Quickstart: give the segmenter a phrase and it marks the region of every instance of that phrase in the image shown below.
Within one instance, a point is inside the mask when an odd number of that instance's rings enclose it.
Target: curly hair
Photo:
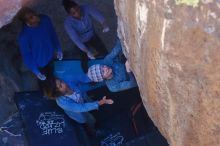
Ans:
[[[55,77],[51,76],[52,77],[48,77],[43,83],[43,89],[44,93],[49,99],[53,99],[54,100],[60,96],[64,95],[58,90],[58,89],[56,85],[56,81],[57,79]]]

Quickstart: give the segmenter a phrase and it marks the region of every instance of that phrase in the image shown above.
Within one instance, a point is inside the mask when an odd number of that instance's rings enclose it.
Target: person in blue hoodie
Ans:
[[[18,39],[20,48],[20,50],[23,60],[25,64],[28,68],[30,70],[41,80],[45,80],[46,79],[46,75],[48,72],[52,72],[50,68],[50,63],[53,59],[55,53],[57,58],[57,59],[62,60],[63,56],[60,44],[56,33],[53,25],[49,17],[45,15],[39,15],[31,9],[29,8],[23,8],[19,13],[19,18],[23,23],[23,27]]]
[[[58,106],[63,109],[66,114],[72,119],[78,123],[81,124],[86,127],[92,129],[94,128],[95,120],[93,116],[89,113],[89,111],[96,110],[98,110],[100,106],[102,106],[106,104],[113,104],[113,100],[111,99],[107,99],[105,95],[101,100],[93,101],[89,99],[85,91],[81,89],[81,87],[76,84],[75,85],[75,80],[69,80],[65,81],[60,79],[53,76],[49,76],[47,80],[44,83],[44,92],[46,96],[50,99],[55,100]]]

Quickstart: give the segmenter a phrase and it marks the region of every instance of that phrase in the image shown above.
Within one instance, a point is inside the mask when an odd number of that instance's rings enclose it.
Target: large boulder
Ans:
[[[167,139],[171,146],[220,146],[220,60],[219,56],[220,42],[220,0],[134,0],[115,0],[115,7],[118,18],[118,34],[123,43],[125,53],[130,63],[137,80],[145,107],[148,113],[161,132]]]
[[[0,13],[1,14],[0,21],[0,28],[5,25],[11,22],[11,21],[16,14],[18,12],[22,5],[22,0],[0,0],[0,6],[1,4]]]

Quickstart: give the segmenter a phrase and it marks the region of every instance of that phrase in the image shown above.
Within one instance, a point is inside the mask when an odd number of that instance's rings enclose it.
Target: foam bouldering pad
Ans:
[[[84,72],[83,71],[81,65],[81,61],[79,59],[76,59],[72,60],[67,60],[57,61],[59,60],[54,61],[54,75],[59,78],[65,80],[75,80],[75,78],[88,78]],[[92,90],[103,86],[106,84],[103,82],[99,83],[95,83],[91,84],[91,83],[84,84],[81,86],[83,90],[87,91]],[[90,66],[96,64],[103,64],[103,59],[96,59],[92,60],[89,60],[88,62],[88,66]]]
[[[132,122],[132,120],[130,110],[131,106],[135,103],[141,100],[140,98],[139,91],[137,88],[132,89],[121,92],[110,92],[106,86],[88,92],[89,95],[93,97],[94,100],[98,100],[105,96],[114,100],[114,104],[110,105],[107,105],[100,107],[98,111],[92,111],[93,114],[96,119],[96,126],[97,130],[96,141],[92,142],[94,146],[117,146],[127,142],[135,138],[136,137]]]
[[[121,145],[122,146],[169,146],[169,145],[166,140],[160,133],[158,130],[154,130],[154,131],[149,132],[145,135],[140,137],[138,137],[128,142]]]
[[[135,136],[135,134],[130,117],[128,113],[124,112],[123,113],[119,113],[115,116],[113,118],[112,116],[110,120],[105,122],[105,123],[100,124],[97,129],[97,140],[98,140],[100,145],[103,146],[109,146],[120,145],[134,138]]]
[[[89,96],[94,95],[93,98],[100,99],[105,95],[109,98],[114,100],[114,105],[108,105],[100,107],[98,111],[92,111],[92,112],[96,119],[97,136],[95,141],[93,143],[94,146],[117,146],[121,145],[134,146],[168,146],[168,145],[165,139],[159,132],[149,117],[141,101],[140,94],[138,88],[134,88],[127,90],[119,92],[110,92],[106,87],[102,87],[88,92]]]
[[[55,101],[47,99],[40,94],[42,93],[35,91],[37,92],[21,92],[15,94],[15,101],[22,119],[25,129],[25,131],[29,145],[32,146],[85,146],[89,145],[89,141],[86,136],[85,132],[81,126],[73,121],[73,120],[66,116],[62,109],[57,106]]]

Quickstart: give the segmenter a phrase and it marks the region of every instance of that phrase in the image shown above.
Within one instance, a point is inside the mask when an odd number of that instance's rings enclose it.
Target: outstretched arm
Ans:
[[[113,101],[110,99],[106,99],[106,97],[104,97],[99,101],[84,103],[77,103],[72,100],[65,100],[66,97],[61,97],[56,100],[58,105],[63,109],[68,111],[81,112],[87,112],[89,111],[98,109],[98,107],[103,105],[106,104],[113,104]]]
[[[108,83],[107,85],[110,91],[115,92],[117,92],[129,89],[137,86],[137,85],[134,75],[132,73],[128,73],[129,79],[125,81],[119,82],[113,82],[113,81]]]
[[[122,53],[122,49],[121,44],[119,40],[118,39],[115,46],[112,50],[104,59],[104,63],[107,64],[112,64],[114,59],[118,57],[120,57],[118,56]]]
[[[78,112],[87,112],[89,111],[98,109],[99,106],[98,101],[86,103],[77,103],[72,100],[59,99],[58,98],[57,103],[62,109],[69,111]]]

